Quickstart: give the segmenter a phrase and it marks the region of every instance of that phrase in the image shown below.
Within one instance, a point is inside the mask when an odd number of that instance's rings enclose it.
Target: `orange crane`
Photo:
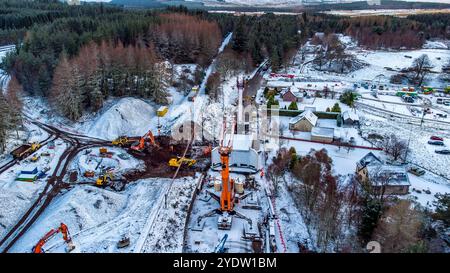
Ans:
[[[222,168],[221,172],[222,184],[221,196],[219,197],[208,191],[207,192],[215,200],[219,201],[220,205],[220,209],[215,209],[197,218],[197,225],[200,226],[201,221],[203,218],[212,216],[219,213],[217,224],[219,229],[231,229],[233,215],[248,221],[250,228],[252,225],[252,220],[234,209],[235,197],[234,180],[230,178],[229,172],[229,158],[232,151],[232,142],[234,135],[236,124],[236,119],[234,121],[228,143],[224,146],[224,141],[226,130],[226,122],[224,118],[222,137],[221,135],[220,146],[218,152],[220,156]],[[244,196],[237,199],[245,198]]]
[[[132,143],[131,149],[137,151],[141,152],[144,150],[146,141],[147,142],[149,142],[154,146],[158,146],[155,141],[155,140],[154,136],[150,130],[145,134],[145,135],[141,137],[139,141],[133,144]]]
[[[67,226],[63,223],[61,223],[59,227],[56,229],[52,229],[40,239],[36,245],[32,248],[33,253],[43,253],[45,252],[43,248],[44,245],[52,238],[58,233],[62,233],[64,241],[68,244],[67,250],[68,252],[72,251],[75,247],[70,236],[70,234]]]
[[[223,140],[226,130],[226,124],[224,119],[223,128],[223,134],[222,138],[220,142],[220,146],[218,151],[220,155],[222,168],[221,174],[222,180],[222,190],[220,200],[220,206],[221,204],[220,210],[223,212],[229,212],[233,211],[234,201],[234,180],[230,179],[229,172],[229,157],[232,150],[232,141],[234,133],[234,129],[235,125],[233,124],[232,131],[230,135],[230,139],[228,141],[227,145],[223,145],[224,138]]]

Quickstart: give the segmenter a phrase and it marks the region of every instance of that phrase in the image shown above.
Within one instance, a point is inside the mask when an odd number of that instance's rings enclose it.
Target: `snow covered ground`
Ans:
[[[56,198],[22,238],[12,247],[11,252],[30,252],[34,244],[49,230],[58,226],[62,222],[67,225],[77,248],[72,252],[85,253],[114,252],[131,252],[141,234],[146,218],[155,208],[154,204],[160,197],[169,182],[169,179],[156,178],[139,180],[127,186],[123,192],[115,192],[88,185],[83,185],[73,188]],[[177,198],[171,200],[171,204],[178,202],[178,206],[187,206],[182,194],[190,194],[179,190],[188,185],[194,184],[182,179],[175,181],[174,194]],[[62,238],[56,236],[45,245],[46,252],[65,252],[65,247]],[[125,248],[117,248],[117,243],[123,236],[130,238],[130,246]],[[175,207],[167,212],[183,219],[183,212],[176,213],[179,207]],[[162,227],[152,235],[160,240],[165,234]],[[179,236],[175,234],[171,240],[175,241],[179,245]],[[176,251],[180,247],[167,248],[162,251]],[[168,217],[162,220],[166,222],[170,222]],[[176,234],[183,232],[177,229]]]
[[[62,140],[55,140],[55,149],[49,149],[45,146],[40,149],[37,154],[48,152],[51,156],[42,156],[37,163],[30,162],[30,160],[26,159],[15,165],[0,175],[0,238],[2,238],[6,233],[18,220],[36,199],[46,183],[46,178],[39,179],[35,182],[30,182],[14,181],[22,169],[33,166],[37,166],[39,171],[43,170],[46,166],[50,168],[47,172],[47,174],[52,174],[61,155],[67,146]]]

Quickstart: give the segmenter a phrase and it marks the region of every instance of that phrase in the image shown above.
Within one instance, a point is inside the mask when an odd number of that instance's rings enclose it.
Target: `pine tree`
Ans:
[[[290,110],[298,110],[298,107],[296,102],[294,101],[292,102],[291,102],[288,108]]]

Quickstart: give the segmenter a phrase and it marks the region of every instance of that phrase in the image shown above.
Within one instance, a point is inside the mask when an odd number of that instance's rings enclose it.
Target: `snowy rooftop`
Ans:
[[[298,122],[303,119],[304,119],[308,120],[314,127],[316,124],[318,119],[316,115],[310,110],[305,110],[305,111],[298,115],[298,116],[291,118],[289,123],[292,124],[294,124]]]
[[[334,136],[334,128],[317,127],[313,127],[311,131],[311,134],[312,136],[327,137],[333,138]]]
[[[355,112],[348,110],[346,112],[345,110],[342,114],[343,119],[345,120],[349,119],[355,121],[359,121],[359,117]]]
[[[370,164],[375,164],[382,163],[382,161],[376,156],[371,152],[368,152],[364,157],[359,160],[357,164],[359,168],[362,168],[367,166]]]
[[[407,173],[405,169],[399,166],[387,165],[379,163],[380,164],[371,164],[367,167],[369,175],[371,179],[372,184],[375,185],[378,183],[382,184],[385,181],[379,181],[386,179],[386,185],[405,185],[409,186],[410,182]]]

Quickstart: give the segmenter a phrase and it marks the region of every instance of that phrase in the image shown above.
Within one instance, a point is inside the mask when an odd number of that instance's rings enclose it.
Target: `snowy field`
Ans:
[[[55,140],[55,149],[49,149],[45,146],[36,153],[48,152],[51,155],[47,157],[42,156],[37,163],[30,162],[29,157],[18,164],[15,165],[0,175],[0,238],[3,238],[8,230],[13,226],[36,199],[46,184],[46,178],[39,179],[34,182],[15,181],[16,177],[19,175],[21,170],[33,166],[38,166],[38,171],[42,171],[44,168],[49,167],[47,174],[52,174],[61,155],[67,146],[62,140]]]
[[[59,196],[55,199],[30,229],[12,248],[10,252],[30,252],[33,245],[37,243],[38,239],[51,229],[57,227],[62,222],[67,225],[72,236],[76,249],[72,252],[81,253],[120,252],[132,252],[143,228],[147,217],[155,208],[154,204],[160,197],[169,183],[169,179],[158,178],[139,180],[127,186],[124,192],[115,192],[87,185],[78,186]],[[62,238],[56,236],[44,246],[47,252],[65,252],[65,247]],[[175,195],[179,196],[179,205],[186,206],[186,202],[182,200],[181,189],[190,184],[183,179],[178,179],[174,184],[179,186],[173,188]],[[130,238],[130,246],[125,248],[117,248],[117,243],[123,236]],[[161,236],[165,236],[163,227],[153,235],[161,240]],[[166,251],[173,251],[178,248],[171,249],[167,248]],[[178,233],[182,234],[182,230],[174,230]],[[175,208],[167,211],[174,213]],[[190,193],[183,190],[184,195]],[[184,217],[181,211],[179,217]],[[173,240],[180,238],[174,236]],[[171,199],[172,203],[177,201]],[[169,217],[164,219],[168,221]]]

